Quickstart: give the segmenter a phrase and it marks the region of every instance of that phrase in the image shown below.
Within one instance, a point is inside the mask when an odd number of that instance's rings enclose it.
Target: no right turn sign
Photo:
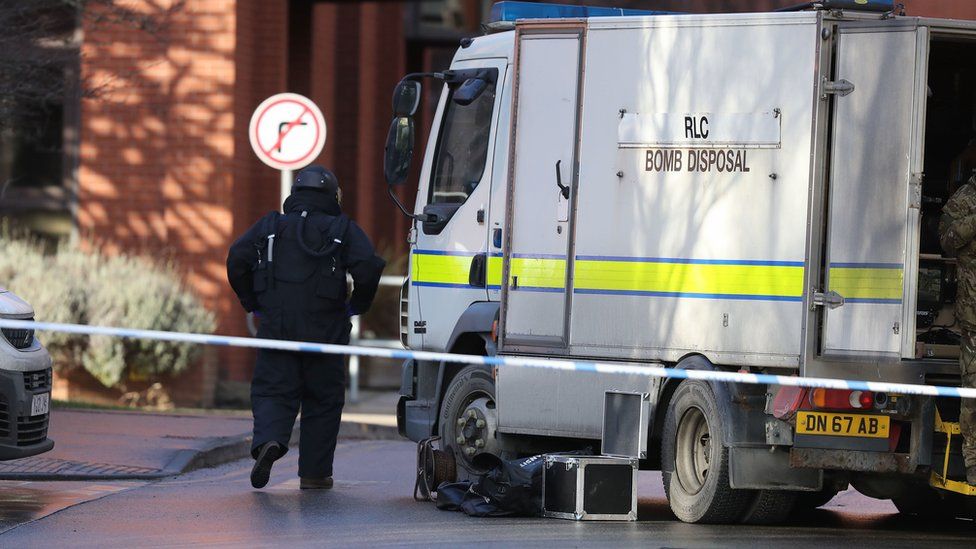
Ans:
[[[259,105],[252,116],[249,129],[250,142],[255,153],[267,165],[280,170],[293,170],[302,168],[312,162],[320,153],[325,144],[326,134],[326,125],[322,113],[311,100],[301,95],[292,93],[281,93],[268,98]]]

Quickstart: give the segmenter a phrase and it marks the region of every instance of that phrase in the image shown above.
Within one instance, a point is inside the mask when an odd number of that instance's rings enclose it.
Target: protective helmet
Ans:
[[[320,191],[332,195],[337,195],[339,191],[339,186],[337,178],[330,170],[318,165],[310,165],[299,171],[292,186],[292,193],[298,190],[307,189]]]

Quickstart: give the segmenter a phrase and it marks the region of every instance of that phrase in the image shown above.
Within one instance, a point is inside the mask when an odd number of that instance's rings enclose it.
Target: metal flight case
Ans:
[[[588,456],[551,454],[545,456],[545,466],[543,486],[543,516],[550,518],[560,518],[578,520],[637,521],[637,496],[636,492],[638,459],[604,456]]]

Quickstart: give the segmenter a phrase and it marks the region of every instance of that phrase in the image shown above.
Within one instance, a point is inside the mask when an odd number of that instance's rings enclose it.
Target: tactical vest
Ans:
[[[253,280],[261,317],[259,337],[305,340],[332,343],[348,343],[349,323],[345,312],[347,296],[346,269],[342,262],[342,245],[349,222],[348,218],[341,214],[333,219],[321,242],[314,248],[307,243],[304,234],[308,215],[320,216],[326,214],[304,212],[282,215],[277,212],[271,212],[263,218],[260,235],[256,243],[257,261],[253,269]]]

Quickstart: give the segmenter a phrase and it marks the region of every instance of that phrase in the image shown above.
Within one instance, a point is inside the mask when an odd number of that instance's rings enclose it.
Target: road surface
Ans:
[[[514,547],[543,546],[740,547],[859,547],[973,547],[976,530],[969,521],[928,522],[899,517],[890,503],[870,499],[850,491],[841,494],[824,508],[777,527],[688,525],[677,521],[670,513],[656,472],[641,473],[639,521],[635,523],[583,523],[546,519],[480,519],[437,510],[432,503],[417,503],[412,498],[415,445],[404,441],[341,441],[337,453],[335,490],[327,491],[299,491],[297,476],[297,452],[293,451],[276,464],[269,487],[256,491],[249,486],[249,459],[158,481],[96,482],[0,482],[0,542],[2,547],[150,547],[196,545],[219,546],[454,546],[475,542]]]

